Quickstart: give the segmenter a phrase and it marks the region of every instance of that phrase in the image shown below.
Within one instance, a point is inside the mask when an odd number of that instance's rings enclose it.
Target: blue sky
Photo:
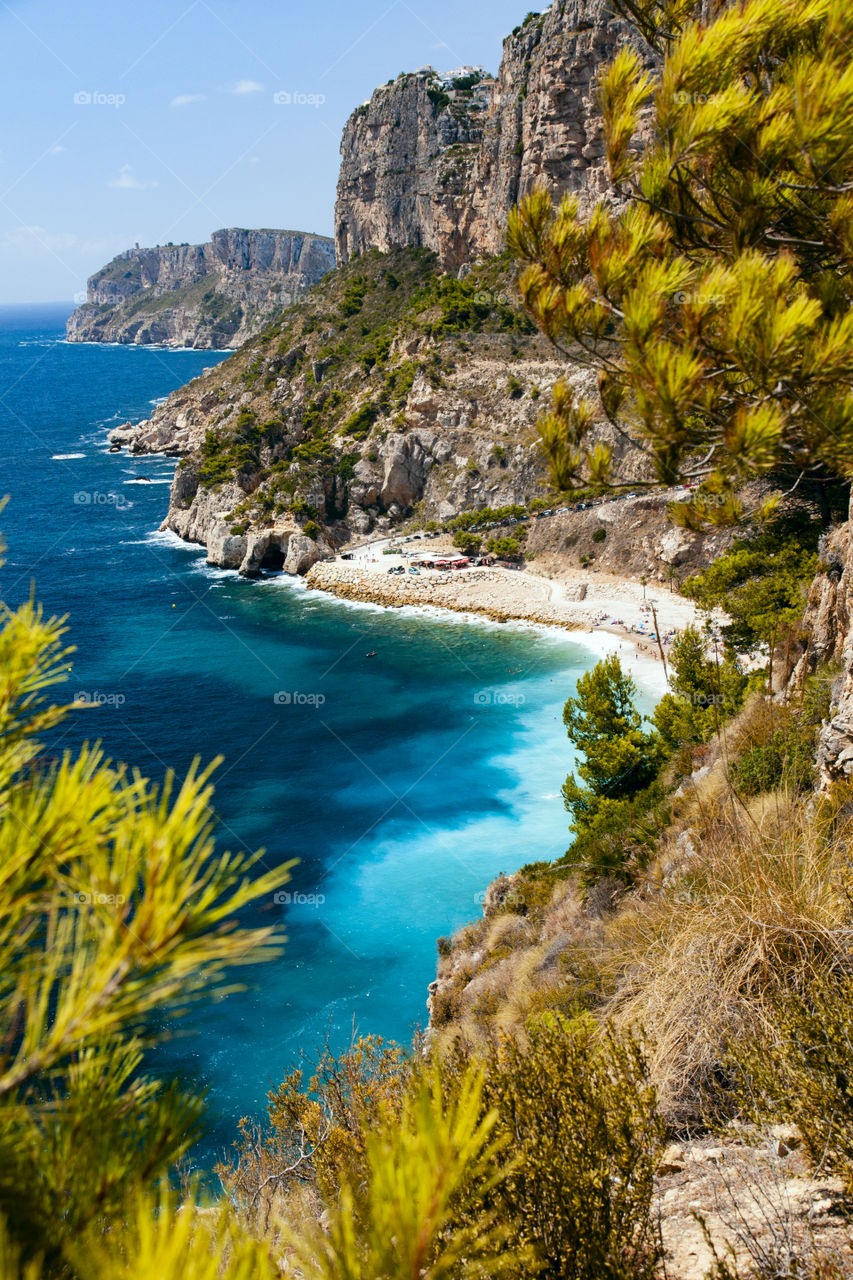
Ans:
[[[428,62],[445,71],[466,62],[497,70],[503,37],[525,16],[525,0],[368,0],[273,4],[259,0],[0,0],[0,41],[4,54],[0,101],[0,302],[59,301],[79,295],[89,274],[132,243],[200,242],[221,226],[296,228],[331,234],[341,131],[348,114],[380,83]]]

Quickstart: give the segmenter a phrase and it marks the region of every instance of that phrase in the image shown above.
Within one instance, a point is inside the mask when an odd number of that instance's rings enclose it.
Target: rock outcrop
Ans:
[[[466,79],[442,80],[430,68],[402,77],[382,88],[352,114],[344,130],[336,210],[336,243],[339,263],[367,249],[411,245],[432,248],[445,268],[454,270],[473,258],[502,251],[509,211],[538,182],[546,183],[555,195],[576,192],[583,208],[612,193],[606,171],[595,77],[623,43],[639,39],[626,24],[614,18],[604,0],[559,0],[542,15],[532,15],[506,39],[498,78],[485,77],[470,88]]]
[[[87,302],[74,311],[66,324],[68,341],[93,341],[217,348],[239,345],[255,334],[276,312],[293,303],[335,266],[334,245],[330,238],[291,231],[228,229],[214,232],[209,243],[201,245],[171,245],[127,250],[88,280]]]
[[[818,667],[827,663],[839,664],[842,670],[834,682],[830,715],[820,734],[817,757],[821,783],[826,786],[839,779],[853,777],[853,505],[850,520],[836,527],[823,541],[820,548],[821,568],[811,587],[804,623],[807,648],[791,678],[791,688],[798,690],[806,676]]]

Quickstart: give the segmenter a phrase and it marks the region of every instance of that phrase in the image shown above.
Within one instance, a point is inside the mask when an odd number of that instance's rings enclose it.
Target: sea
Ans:
[[[484,891],[492,877],[565,852],[570,832],[559,789],[573,761],[562,720],[562,703],[612,640],[532,627],[494,624],[418,609],[392,611],[335,600],[283,574],[252,583],[206,564],[204,550],[157,529],[167,510],[174,458],[108,453],[107,432],[118,423],[148,417],[159,400],[228,354],[64,342],[68,305],[0,307],[0,494],[9,495],[0,522],[6,548],[0,590],[11,607],[34,595],[50,614],[65,615],[76,652],[67,692],[92,702],[62,726],[62,749],[98,738],[108,753],[160,781],[169,769],[181,777],[195,758],[224,757],[215,775],[219,846],[262,852],[265,866],[298,861],[284,895],[257,903],[249,922],[283,926],[288,939],[281,958],[238,974],[245,989],[161,1029],[168,1038],[154,1056],[154,1068],[207,1090],[209,1131],[196,1156],[207,1167],[235,1138],[238,1118],[263,1114],[266,1096],[303,1058],[309,1065],[326,1044],[340,1050],[356,1035],[376,1034],[407,1044],[426,1019],[427,990],[436,968],[436,941],[480,914]],[[656,691],[638,670],[643,704],[650,709]]]

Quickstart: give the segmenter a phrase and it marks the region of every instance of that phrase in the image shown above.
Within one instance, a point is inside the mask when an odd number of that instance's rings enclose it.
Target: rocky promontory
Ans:
[[[237,346],[256,334],[273,315],[295,302],[336,265],[332,239],[295,231],[231,229],[215,231],[208,243],[135,248],[123,252],[88,280],[86,302],[75,310],[67,321],[67,340],[182,346],[210,349]]]
[[[515,203],[537,183],[545,183],[556,196],[572,191],[586,208],[602,197],[615,198],[607,173],[596,79],[624,42],[639,43],[636,33],[616,17],[603,0],[560,0],[542,14],[531,14],[507,39],[496,79],[473,67],[444,77],[427,67],[382,86],[351,115],[343,134],[336,211],[336,243],[339,263],[372,247],[386,251],[397,245],[422,245],[435,251],[442,265],[453,271],[477,256],[499,253],[503,249],[508,216]]]

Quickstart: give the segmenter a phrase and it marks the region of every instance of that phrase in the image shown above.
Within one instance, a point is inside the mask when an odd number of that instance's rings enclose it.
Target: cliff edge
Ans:
[[[541,181],[556,195],[574,192],[584,208],[613,195],[605,164],[602,122],[596,96],[596,76],[624,43],[638,44],[638,36],[600,0],[563,0],[541,14],[531,14],[506,39],[496,79],[477,68],[465,68],[444,78],[428,67],[388,83],[352,113],[343,133],[335,222],[337,256],[340,264],[372,247],[386,252],[399,245],[432,248],[444,269],[454,270],[478,256],[496,254],[503,250],[508,216],[517,201]]]
[[[334,242],[329,238],[295,231],[231,229],[215,231],[208,243],[200,245],[172,245],[126,250],[88,280],[86,303],[74,310],[67,323],[67,340],[219,348],[239,345],[260,331],[271,317],[295,302],[335,266]]]

